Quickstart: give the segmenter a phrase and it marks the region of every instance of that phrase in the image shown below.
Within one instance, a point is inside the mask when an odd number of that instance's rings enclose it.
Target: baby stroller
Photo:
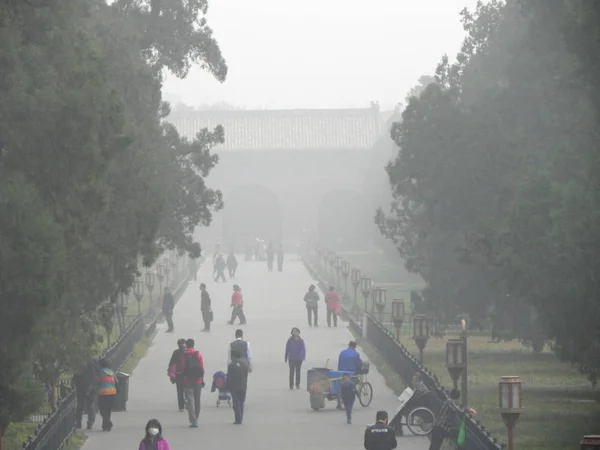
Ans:
[[[211,393],[212,392],[218,391],[218,395],[216,405],[218,408],[222,402],[227,402],[228,406],[232,405],[231,395],[227,388],[226,381],[226,374],[222,371],[217,371],[213,376],[213,381],[211,389]]]

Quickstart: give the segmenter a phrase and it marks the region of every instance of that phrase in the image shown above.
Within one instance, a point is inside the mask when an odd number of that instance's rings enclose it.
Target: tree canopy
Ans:
[[[55,382],[61,372],[76,370],[87,357],[97,339],[94,329],[98,307],[109,299],[115,301],[119,293],[128,291],[139,272],[139,260],[149,267],[166,248],[194,258],[200,257],[201,245],[192,238],[195,227],[210,224],[213,212],[223,207],[221,192],[207,186],[204,179],[219,160],[210,149],[225,138],[222,127],[201,131],[192,142],[179,136],[175,128],[164,120],[169,113],[169,105],[161,100],[162,75],[167,70],[182,78],[193,64],[197,64],[224,82],[228,67],[205,19],[208,4],[205,0],[114,1],[109,5],[103,0],[46,0],[42,2],[18,2],[0,0],[0,231],[0,438],[10,422],[21,420],[38,406],[37,390],[31,388],[36,378],[47,383]]]
[[[600,64],[594,56],[600,47],[600,5],[590,0],[536,0],[529,2],[504,2],[494,0],[478,4],[475,11],[462,11],[462,23],[468,35],[454,63],[444,56],[436,71],[435,82],[410,99],[399,123],[394,124],[391,135],[400,149],[395,160],[386,166],[394,198],[389,212],[379,211],[376,219],[383,234],[395,242],[409,270],[419,273],[428,284],[424,294],[430,313],[442,328],[460,316],[469,316],[473,325],[489,322],[497,339],[518,338],[538,350],[548,341],[559,356],[577,365],[582,371],[593,372],[600,368],[600,276],[600,235],[597,230],[600,217],[598,130],[600,107]]]

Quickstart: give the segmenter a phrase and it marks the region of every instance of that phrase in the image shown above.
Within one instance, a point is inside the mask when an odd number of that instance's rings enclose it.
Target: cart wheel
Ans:
[[[360,404],[364,407],[368,407],[372,401],[373,393],[372,385],[368,381],[360,384],[358,391],[358,397]]]
[[[311,393],[310,396],[310,405],[313,410],[317,411],[323,408],[324,408],[325,398],[326,397],[322,394]]]
[[[417,407],[410,412],[407,417],[407,428],[415,435],[423,436],[428,435],[432,431],[435,420],[434,414],[430,409],[423,407]]]

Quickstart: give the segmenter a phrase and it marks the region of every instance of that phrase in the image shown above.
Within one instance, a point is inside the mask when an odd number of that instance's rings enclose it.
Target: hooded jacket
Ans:
[[[285,361],[304,361],[306,356],[306,349],[305,344],[302,338],[298,338],[297,340],[292,337],[290,337],[287,342],[284,357]]]
[[[197,354],[197,357],[204,372],[205,368],[203,358],[199,351],[193,348],[189,348],[185,350],[184,354],[186,358],[190,355]],[[193,387],[195,384],[202,385],[204,381],[202,376],[196,380],[188,379],[185,375],[185,364],[184,366],[184,377],[183,382],[184,386],[189,387]]]
[[[156,437],[156,442],[152,444],[151,436],[147,435],[140,443],[139,450],[171,450],[170,444],[166,439],[162,437],[162,425],[158,424],[159,433]]]

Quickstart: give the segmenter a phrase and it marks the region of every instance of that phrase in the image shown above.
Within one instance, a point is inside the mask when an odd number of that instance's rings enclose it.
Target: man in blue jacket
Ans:
[[[339,356],[338,363],[338,371],[346,371],[351,372],[355,375],[358,375],[363,363],[358,352],[356,351],[357,343],[354,341],[350,341],[347,348],[342,351]]]
[[[342,351],[341,352],[338,359],[338,371],[344,371],[353,373],[354,375],[358,375],[361,369],[363,364],[359,354],[356,349],[357,345],[356,341],[350,341],[347,348]],[[338,402],[337,409],[343,409],[341,397],[338,396]]]

